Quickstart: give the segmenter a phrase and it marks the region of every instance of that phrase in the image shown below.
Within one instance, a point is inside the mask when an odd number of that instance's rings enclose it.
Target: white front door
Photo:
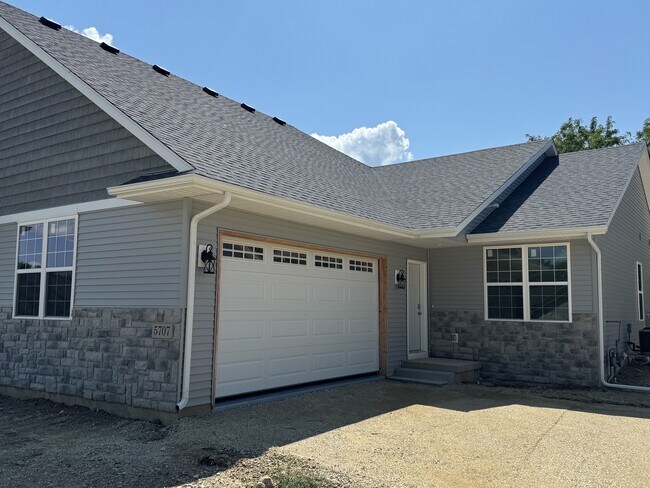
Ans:
[[[222,397],[328,379],[379,371],[378,325],[379,321],[378,278],[378,261],[368,257],[318,251],[300,247],[228,238],[224,236],[220,252],[221,266],[217,356],[216,367],[216,397]]]
[[[407,310],[408,336],[408,355],[409,359],[428,357],[427,309],[426,288],[426,263],[422,262],[409,260],[407,264]]]

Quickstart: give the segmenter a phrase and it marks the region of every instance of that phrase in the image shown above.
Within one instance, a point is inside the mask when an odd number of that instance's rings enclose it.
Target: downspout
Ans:
[[[176,406],[176,411],[178,412],[187,406],[190,390],[190,368],[192,356],[192,343],[194,311],[195,284],[196,276],[197,242],[198,225],[201,220],[208,216],[218,212],[230,204],[232,196],[231,192],[225,191],[223,200],[219,203],[197,214],[192,218],[190,226],[187,293],[185,329],[183,365],[182,390],[181,397]]]
[[[598,323],[599,365],[600,381],[603,386],[610,388],[646,392],[650,392],[650,387],[646,387],[627,385],[608,383],[605,375],[604,354],[604,329],[603,302],[602,258],[600,249],[593,240],[591,231],[587,235],[587,239],[590,245],[596,254],[597,262],[597,282],[598,292],[597,296],[598,306]]]

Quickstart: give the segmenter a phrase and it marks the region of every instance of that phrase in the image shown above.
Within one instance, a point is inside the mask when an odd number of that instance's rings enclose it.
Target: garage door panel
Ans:
[[[373,348],[368,348],[366,349],[362,349],[352,350],[348,352],[348,364],[351,366],[360,366],[358,367],[374,365],[376,361],[377,351]]]
[[[313,333],[315,337],[320,336],[342,335],[345,333],[347,320],[340,318],[339,319],[333,318],[329,318],[325,317],[327,318],[315,319],[313,322]]]
[[[269,378],[291,375],[302,375],[310,369],[309,359],[307,355],[299,355],[297,356],[288,356],[270,360],[269,363]]]
[[[345,360],[346,356],[345,352],[339,351],[324,353],[315,353],[313,357],[313,370],[316,372],[322,372],[330,370],[338,370],[343,371],[345,366]]]
[[[227,321],[232,326],[228,327],[223,327],[219,329],[219,342],[240,341],[244,341],[264,338],[264,320],[253,320],[239,319],[234,317]]]
[[[323,304],[329,305],[336,304],[342,304],[346,302],[346,295],[347,297],[346,289],[340,286],[330,285],[320,285],[314,287],[313,296],[314,303],[318,305]]]
[[[357,286],[353,286],[347,287],[348,301],[352,306],[375,305],[378,303],[377,289],[376,286],[368,285],[361,285]]]
[[[274,283],[270,285],[271,293],[270,300],[274,303],[281,307],[287,305],[290,307],[294,307],[296,302],[301,302],[306,305],[310,300],[310,290],[308,286],[304,286],[303,280],[295,280],[290,283]]]
[[[262,310],[265,308],[267,287],[263,284],[246,281],[236,281],[232,280],[225,286],[222,285],[220,294],[220,301],[223,305],[222,311],[233,311]]]
[[[350,271],[345,255],[340,258],[341,269],[320,267],[315,267],[315,251],[295,249],[303,256],[304,265],[273,263],[274,246],[264,243],[247,243],[264,250],[264,260],[253,260],[222,258],[220,265],[221,271],[219,325],[217,359],[217,396],[221,397],[254,391],[374,371],[378,370],[378,282],[376,272]],[[377,269],[376,261],[365,258],[357,258],[362,261],[373,263],[371,268]]]
[[[310,332],[310,324],[309,320],[270,320],[269,333],[270,339],[280,338],[280,339],[303,338],[309,337]]]
[[[374,317],[372,319],[368,318],[353,319],[348,321],[348,329],[350,334],[357,335],[366,335],[371,334],[374,338],[374,334],[376,329],[376,321]]]
[[[230,383],[254,380],[256,381],[262,378],[264,369],[264,361],[257,359],[245,361],[236,360],[220,365],[218,372],[218,383]]]

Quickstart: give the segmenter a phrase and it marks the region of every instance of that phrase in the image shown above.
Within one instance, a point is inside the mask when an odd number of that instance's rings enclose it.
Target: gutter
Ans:
[[[197,249],[197,235],[199,222],[206,217],[220,211],[229,205],[233,195],[228,191],[224,193],[224,199],[219,203],[199,213],[192,218],[190,226],[188,270],[187,294],[183,365],[182,388],[181,398],[176,406],[177,413],[188,405],[190,389],[190,371],[192,355],[192,344],[195,289]]]
[[[598,307],[598,331],[599,353],[599,363],[600,383],[605,387],[631,391],[650,392],[650,387],[646,387],[627,385],[615,384],[607,382],[605,374],[604,355],[604,329],[602,279],[602,258],[601,251],[592,238],[592,232],[587,233],[587,240],[596,254],[597,259]]]

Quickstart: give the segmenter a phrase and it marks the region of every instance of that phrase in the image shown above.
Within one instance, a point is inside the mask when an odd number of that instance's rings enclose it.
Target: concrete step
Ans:
[[[457,373],[457,374],[480,370],[482,366],[481,362],[454,359],[444,358],[422,358],[424,359],[406,360],[402,362],[402,367],[410,369],[417,369],[448,372]]]
[[[439,386],[437,387],[447,386],[449,383],[445,381],[424,379],[425,378],[416,378],[409,376],[403,376],[396,374],[388,377],[388,379],[403,382],[410,383],[414,383],[427,384],[433,386]]]
[[[454,379],[455,373],[450,372],[426,370],[422,369],[401,367],[395,370],[394,375],[404,377],[434,381],[441,381],[447,383],[453,383]]]

